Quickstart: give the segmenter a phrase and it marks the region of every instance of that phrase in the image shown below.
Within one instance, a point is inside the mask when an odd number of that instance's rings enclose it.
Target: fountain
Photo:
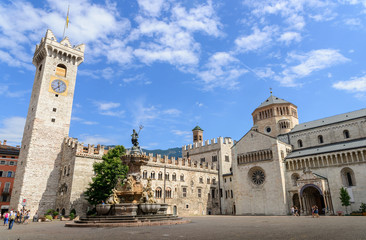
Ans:
[[[106,199],[105,203],[96,205],[97,216],[92,216],[81,219],[72,224],[66,224],[67,227],[88,226],[92,227],[107,226],[136,226],[132,224],[143,225],[152,225],[151,222],[159,223],[153,225],[172,224],[187,223],[188,221],[178,217],[167,213],[168,204],[158,204],[154,197],[154,192],[151,186],[151,179],[148,177],[147,184],[143,187],[141,180],[141,166],[146,165],[149,159],[149,157],[143,154],[138,142],[138,133],[133,129],[132,140],[133,146],[129,152],[121,157],[122,163],[128,166],[129,168],[126,179],[118,179],[117,183],[113,190],[111,195]]]

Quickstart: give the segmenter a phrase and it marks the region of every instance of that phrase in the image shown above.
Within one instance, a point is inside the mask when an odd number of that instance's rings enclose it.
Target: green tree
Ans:
[[[105,201],[111,194],[113,189],[117,183],[118,179],[123,179],[126,177],[128,170],[128,166],[122,164],[121,156],[125,154],[125,149],[122,145],[117,145],[106,154],[102,157],[103,161],[99,163],[94,163],[93,167],[95,174],[88,188],[85,193],[86,199],[90,204],[94,205],[101,203],[101,201]]]
[[[347,207],[348,206],[350,206],[350,199],[351,199],[346,189],[342,187],[341,189],[340,187],[340,199],[343,207],[344,205],[346,209],[346,214],[348,214]]]

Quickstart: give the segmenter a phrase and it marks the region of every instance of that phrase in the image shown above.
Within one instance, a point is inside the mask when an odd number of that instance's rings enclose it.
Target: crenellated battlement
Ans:
[[[196,169],[209,170],[217,170],[217,165],[214,163],[206,163],[200,164],[199,162],[195,161],[194,162],[189,158],[177,158],[173,157],[169,158],[168,156],[162,156],[159,154],[155,155],[155,156],[151,153],[148,154],[149,160],[149,162],[152,163],[164,166],[168,166],[169,165],[179,167],[183,167]]]
[[[193,144],[184,145],[182,148],[183,151],[191,150],[192,149],[196,149],[201,148],[199,149],[205,150],[205,148],[209,148],[217,146],[218,147],[223,144],[233,144],[233,140],[231,138],[227,137],[223,138],[224,137],[217,137],[219,138],[214,138],[210,140],[206,140],[203,142],[197,142]]]
[[[80,156],[92,158],[96,158],[101,159],[104,154],[104,146],[101,146],[99,143],[96,147],[93,145],[88,144],[86,147],[82,142],[80,143],[77,138],[66,137],[64,140],[64,143],[65,147],[72,148],[75,153],[76,156]]]
[[[72,45],[68,37],[66,37],[59,42],[57,40],[55,36],[52,31],[48,29],[46,33],[45,37],[42,38],[40,43],[36,45],[36,47],[33,59],[33,64],[37,65],[47,56],[57,58],[62,61],[69,63],[78,65],[83,62],[84,58],[85,44],[80,44],[76,46]]]

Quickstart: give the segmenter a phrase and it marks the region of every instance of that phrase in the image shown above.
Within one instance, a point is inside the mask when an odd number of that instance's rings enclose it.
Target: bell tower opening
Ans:
[[[198,125],[192,130],[193,134],[193,143],[200,142],[204,141],[203,140],[203,131]]]

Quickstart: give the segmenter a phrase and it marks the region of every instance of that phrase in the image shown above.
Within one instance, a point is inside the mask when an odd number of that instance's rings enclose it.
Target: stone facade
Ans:
[[[16,178],[14,184],[14,190],[10,205],[11,208],[18,209],[22,207],[21,203],[23,199],[27,199],[27,208],[31,210],[33,215],[37,210],[42,214],[48,209],[55,207],[56,195],[60,170],[62,146],[64,138],[68,136],[76,77],[78,66],[83,62],[84,50],[84,45],[72,46],[67,37],[58,43],[56,38],[49,29],[45,36],[36,47],[33,59],[33,63],[36,68],[36,72],[26,121],[23,135]],[[64,91],[55,92],[51,87],[51,83],[58,79],[66,86]]]

